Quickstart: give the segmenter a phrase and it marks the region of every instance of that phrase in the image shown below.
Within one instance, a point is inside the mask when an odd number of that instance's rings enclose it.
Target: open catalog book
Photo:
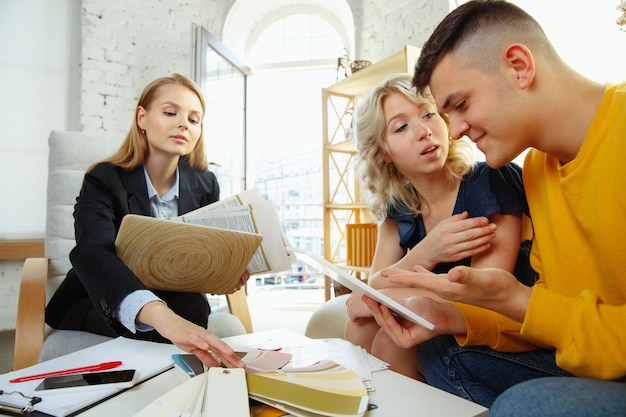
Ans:
[[[230,293],[246,268],[251,274],[289,270],[293,259],[286,249],[288,245],[274,203],[263,198],[258,189],[253,188],[169,220],[137,215],[128,215],[123,218],[115,243],[117,254],[149,289],[219,294]]]

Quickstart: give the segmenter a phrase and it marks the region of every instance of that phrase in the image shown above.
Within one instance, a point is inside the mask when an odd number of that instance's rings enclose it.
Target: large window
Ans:
[[[321,100],[321,89],[337,81],[337,59],[342,53],[344,46],[341,38],[331,24],[321,17],[310,13],[297,13],[281,17],[266,27],[258,36],[246,60],[250,64],[254,74],[249,80],[248,106],[249,110],[248,148],[249,170],[249,184],[258,187],[265,196],[276,203],[285,232],[291,243],[323,255],[323,208]]]
[[[212,170],[217,176],[222,197],[227,197],[246,189],[247,141],[247,120],[246,111],[247,89],[247,79],[250,74],[249,68],[238,60],[217,38],[201,27],[196,27],[196,35],[195,78],[202,89],[206,104],[206,112],[203,125],[207,156]]]
[[[277,20],[263,31],[255,43],[250,55],[247,60],[257,70],[261,69],[263,64],[275,65],[279,67],[291,62],[305,66],[310,66],[312,62],[319,60],[326,63],[335,61],[344,47],[337,31],[330,23],[321,17],[308,13],[299,13],[286,16]]]

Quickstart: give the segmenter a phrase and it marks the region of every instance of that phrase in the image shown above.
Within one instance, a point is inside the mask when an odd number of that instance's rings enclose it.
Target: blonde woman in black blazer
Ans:
[[[46,322],[55,329],[81,330],[113,337],[121,336],[176,344],[180,348],[197,356],[208,366],[217,366],[211,351],[228,367],[243,367],[242,363],[229,346],[207,330],[210,307],[204,294],[157,291],[149,291],[116,255],[114,243],[122,218],[130,213],[164,218],[182,214],[219,200],[219,188],[215,175],[208,170],[202,131],[202,122],[205,106],[201,92],[194,82],[178,73],[152,81],[144,90],[136,107],[135,120],[120,150],[113,156],[92,166],[87,172],[74,210],[76,245],[69,255],[73,267],[46,307]],[[234,291],[244,285],[250,275],[245,271]]]

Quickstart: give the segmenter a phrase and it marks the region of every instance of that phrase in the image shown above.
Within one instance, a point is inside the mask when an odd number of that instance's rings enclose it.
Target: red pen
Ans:
[[[20,377],[13,379],[9,381],[10,383],[23,382],[46,378],[49,377],[66,375],[92,372],[108,370],[117,367],[123,363],[120,361],[113,361],[111,362],[106,362],[95,365],[81,367],[70,369],[56,371],[44,373],[28,376]]]

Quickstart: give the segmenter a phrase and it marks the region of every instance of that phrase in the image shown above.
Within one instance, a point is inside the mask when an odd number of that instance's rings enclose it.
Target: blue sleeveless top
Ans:
[[[489,217],[495,213],[505,214],[529,213],[522,181],[522,169],[514,163],[510,163],[498,169],[492,169],[484,162],[478,162],[472,170],[461,181],[454,209],[452,214],[458,214],[467,211],[470,217]],[[422,216],[414,217],[405,205],[399,205],[390,209],[387,218],[397,221],[400,237],[400,246],[407,250],[411,249],[427,236]],[[534,270],[530,267],[529,260],[531,241],[526,241],[521,244],[514,273],[518,280],[527,285],[532,285],[538,277]],[[432,271],[436,273],[445,273],[457,265],[470,265],[471,256],[458,262],[444,263],[437,264]]]

